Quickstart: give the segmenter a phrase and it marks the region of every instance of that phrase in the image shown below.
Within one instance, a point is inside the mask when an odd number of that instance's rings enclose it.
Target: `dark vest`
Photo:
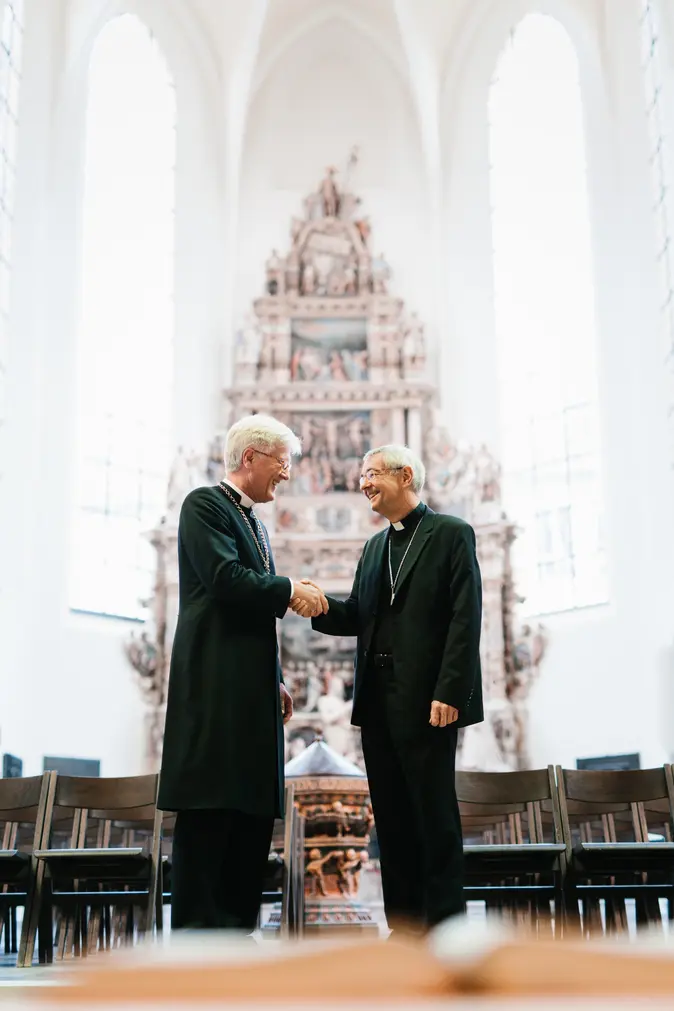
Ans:
[[[391,524],[385,549],[380,578],[380,587],[372,645],[372,653],[391,654],[393,650],[393,630],[394,616],[391,606],[391,582],[389,566],[389,544],[391,555],[391,567],[394,579],[400,568],[405,552],[408,548],[415,530],[426,510],[425,504],[420,502],[417,507],[403,519],[403,530],[397,531]]]

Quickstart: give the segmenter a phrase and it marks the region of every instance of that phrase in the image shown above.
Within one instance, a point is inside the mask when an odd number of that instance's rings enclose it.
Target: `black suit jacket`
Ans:
[[[459,712],[458,727],[480,723],[484,719],[479,648],[481,624],[481,578],[475,550],[475,535],[471,526],[458,518],[433,512],[429,507],[420,523],[401,570],[393,610],[393,703],[388,713],[402,728],[410,731],[428,724],[431,702],[435,700],[455,706]],[[312,620],[313,628],[325,634],[358,636],[352,719],[354,725],[361,726],[367,715],[364,701],[370,653],[380,592],[382,565],[386,564],[387,530],[377,534],[366,543],[359,561],[351,594],[345,602],[329,597],[329,613]]]
[[[290,579],[274,575],[273,561],[268,575],[250,529],[236,508],[218,487],[203,487],[189,493],[182,506],[178,531],[179,610],[171,660],[158,805],[162,810],[207,809],[235,809],[249,814],[274,816],[282,813],[283,787],[283,733],[279,694],[281,675],[275,619],[284,615],[290,599]]]

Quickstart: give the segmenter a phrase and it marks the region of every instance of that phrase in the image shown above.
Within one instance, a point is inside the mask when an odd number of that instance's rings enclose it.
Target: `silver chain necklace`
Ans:
[[[422,522],[418,522],[414,530],[394,578],[393,574],[391,556],[391,537],[389,534],[388,549],[388,562],[391,590],[391,594],[390,605],[393,605],[395,597],[395,588],[406,557],[412,545],[415,536]]]
[[[267,573],[270,574],[270,558],[269,549],[266,538],[257,517],[252,510],[251,515],[255,523],[259,536],[256,535],[248,516],[239,502],[238,503],[230,490],[224,482],[220,482],[219,486],[222,491],[237,509],[249,529],[255,544],[263,562],[264,567]]]

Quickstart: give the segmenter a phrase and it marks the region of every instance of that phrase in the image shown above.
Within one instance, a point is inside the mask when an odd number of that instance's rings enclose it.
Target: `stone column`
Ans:
[[[410,407],[407,411],[407,444],[417,455],[422,456],[422,432],[421,409],[418,407]]]
[[[398,444],[405,444],[406,439],[405,424],[405,417],[404,408],[400,407],[396,407],[391,410],[391,434],[392,442]]]

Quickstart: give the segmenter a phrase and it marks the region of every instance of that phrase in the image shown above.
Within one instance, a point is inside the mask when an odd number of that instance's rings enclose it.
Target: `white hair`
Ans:
[[[287,426],[276,418],[261,413],[243,417],[233,424],[227,433],[224,460],[227,472],[235,472],[241,467],[244,452],[249,448],[257,449],[262,452],[271,453],[281,446],[293,456],[301,456],[301,442],[297,435]]]
[[[376,455],[381,455],[384,466],[388,469],[393,469],[405,467],[410,467],[412,471],[412,489],[417,495],[421,492],[424,486],[426,474],[424,464],[408,446],[394,444],[389,444],[378,448],[373,448],[366,453],[363,459],[364,463]]]

